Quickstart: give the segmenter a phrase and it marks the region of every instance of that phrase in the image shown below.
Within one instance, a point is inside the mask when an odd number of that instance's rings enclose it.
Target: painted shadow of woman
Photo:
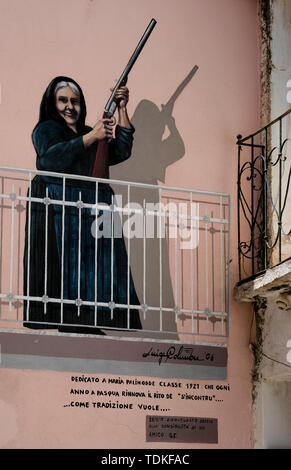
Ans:
[[[185,153],[185,147],[174,120],[166,106],[160,110],[156,104],[148,100],[142,100],[138,105],[132,118],[132,122],[136,130],[131,160],[120,165],[118,169],[111,168],[110,177],[114,179],[157,185],[159,181],[164,182],[167,167],[182,158]],[[140,303],[149,307],[141,316],[143,334],[149,331],[157,331],[149,336],[156,338],[177,339],[177,327],[174,311],[162,311],[162,320],[159,309],[151,310],[150,307],[159,307],[161,302],[163,308],[174,309],[176,302],[174,298],[170,270],[168,244],[166,238],[162,238],[161,246],[155,230],[155,238],[146,238],[145,247],[141,238],[132,238],[130,242],[131,256],[130,263]],[[159,192],[158,188],[151,189],[135,187],[131,187],[130,196],[130,203],[137,204],[142,207],[144,202],[156,205],[159,201]],[[127,202],[126,190],[121,187],[119,192],[122,196],[123,205]],[[162,296],[160,299],[160,258],[162,262]],[[163,138],[166,128],[169,136]],[[168,332],[167,334],[160,333],[161,325],[163,331]],[[168,202],[162,199],[163,204]]]
[[[138,105],[132,118],[132,122],[136,129],[131,160],[120,164],[118,169],[111,167],[111,178],[154,185],[158,185],[158,181],[165,183],[166,168],[183,157],[185,153],[185,147],[172,115],[175,102],[184,89],[192,79],[199,67],[195,65],[179,85],[166,104],[161,106],[161,111],[156,104],[149,100],[144,99]],[[169,245],[166,238],[161,238],[161,245],[156,229],[154,238],[146,237],[145,243],[137,238],[131,239],[131,267],[141,305],[148,306],[148,310],[144,309],[144,314],[141,318],[143,326],[143,333],[151,332],[153,337],[162,338],[177,339],[178,325],[176,321],[178,317],[174,311],[178,303],[177,292],[173,293],[173,273],[170,272]],[[160,200],[159,188],[154,189],[131,187],[130,196],[130,201],[143,207],[144,203],[158,204]],[[119,186],[119,191],[125,202],[128,197],[126,190]],[[161,204],[167,204],[170,200],[162,197]],[[168,332],[166,336],[160,332]],[[159,308],[162,304],[162,314]],[[155,307],[155,311],[149,308]]]

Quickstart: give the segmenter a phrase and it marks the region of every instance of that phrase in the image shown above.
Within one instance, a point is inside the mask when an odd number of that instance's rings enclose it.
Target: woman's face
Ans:
[[[81,110],[80,99],[78,95],[72,91],[70,87],[66,86],[57,90],[56,95],[56,108],[58,112],[63,118],[66,121],[67,125],[75,130],[76,128],[76,124],[79,118]]]

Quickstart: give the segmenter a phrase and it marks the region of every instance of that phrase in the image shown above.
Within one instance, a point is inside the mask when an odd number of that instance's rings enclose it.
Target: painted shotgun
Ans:
[[[103,118],[112,118],[114,126],[116,121],[114,115],[117,105],[115,101],[115,95],[120,86],[124,86],[127,81],[128,75],[136,61],[144,46],[157,22],[154,18],[150,22],[125,68],[115,86],[110,97],[105,106],[104,111]],[[109,149],[109,143],[106,139],[102,141],[99,141],[94,165],[92,175],[94,177],[108,177],[108,174],[104,174],[104,169],[109,166],[107,165]]]

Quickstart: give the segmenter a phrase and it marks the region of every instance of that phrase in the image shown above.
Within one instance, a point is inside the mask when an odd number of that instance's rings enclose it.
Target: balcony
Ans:
[[[263,128],[244,138],[238,135],[238,196],[237,200],[238,220],[238,234],[239,280],[234,290],[235,300],[253,303],[253,315],[249,336],[250,348],[254,357],[252,376],[253,386],[254,436],[257,447],[264,448],[275,444],[279,449],[286,441],[290,427],[288,408],[290,401],[290,329],[291,289],[291,216],[290,208],[291,198],[290,186],[291,170],[291,110],[289,110]],[[276,431],[283,428],[281,435]]]
[[[259,295],[263,295],[270,290],[276,290],[281,291],[278,305],[283,303],[286,308],[289,304],[284,297],[290,291],[291,271],[291,222],[290,209],[291,195],[290,188],[291,166],[291,151],[290,144],[291,130],[290,123],[291,109],[283,114],[258,131],[246,137],[238,136],[238,194],[237,198],[238,234],[239,281],[236,290],[236,298],[249,301]]]
[[[26,331],[31,328],[37,331],[49,329],[57,334],[61,331],[78,331],[79,327],[85,327],[88,335],[97,328],[104,334],[118,337],[160,339],[208,344],[228,336],[229,246],[229,195],[114,180],[104,180],[80,176],[11,168],[1,168],[1,237],[0,322],[1,330]],[[118,287],[115,270],[116,242],[118,238],[124,241],[127,255],[125,259],[126,297],[115,298]],[[88,276],[84,275],[86,242],[86,237],[82,231],[91,227],[91,250],[89,256],[95,257],[94,270],[90,277],[92,285],[89,290],[84,284],[88,283]],[[36,177],[56,181],[59,189],[54,196],[46,188],[41,198],[33,189]],[[100,258],[98,244],[102,243],[102,238],[107,238],[108,269],[102,275],[98,265]],[[59,233],[58,264],[51,254],[53,230],[51,213],[57,219]],[[100,187],[108,183],[113,190],[110,201],[98,201]],[[35,213],[41,214],[38,234],[32,234],[32,221]],[[98,291],[100,275],[106,276],[108,290],[101,295]],[[53,292],[49,291],[49,277],[55,272],[58,277],[58,285]],[[31,291],[31,277],[37,277],[43,287],[36,292]],[[137,312],[142,328],[132,327],[132,312]],[[135,286],[138,302],[131,303],[131,279]],[[86,184],[96,196],[94,201],[86,200]],[[41,236],[42,232],[43,243],[36,256],[36,245]],[[91,313],[85,323],[82,309],[89,309]],[[67,267],[72,262],[74,267],[73,272],[68,275]],[[74,194],[78,194],[78,198],[67,191],[71,184],[74,188]],[[124,323],[118,322],[118,313],[122,312]],[[68,246],[74,246],[74,252],[69,253]],[[74,282],[74,289],[70,289],[69,282]],[[49,313],[53,304],[55,315]],[[40,268],[38,257],[43,260]],[[23,265],[23,252],[26,260]]]

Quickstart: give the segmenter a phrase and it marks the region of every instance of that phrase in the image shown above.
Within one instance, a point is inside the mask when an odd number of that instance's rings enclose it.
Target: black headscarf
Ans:
[[[55,105],[55,88],[58,83],[62,81],[71,82],[78,88],[80,95],[80,108],[81,106],[80,115],[77,124],[77,130],[80,134],[85,130],[86,109],[86,105],[84,97],[82,90],[76,81],[69,77],[63,76],[57,76],[51,81],[43,95],[40,107],[39,119],[38,124],[41,122],[52,119],[62,123],[66,125],[65,121],[62,117],[58,112]]]

